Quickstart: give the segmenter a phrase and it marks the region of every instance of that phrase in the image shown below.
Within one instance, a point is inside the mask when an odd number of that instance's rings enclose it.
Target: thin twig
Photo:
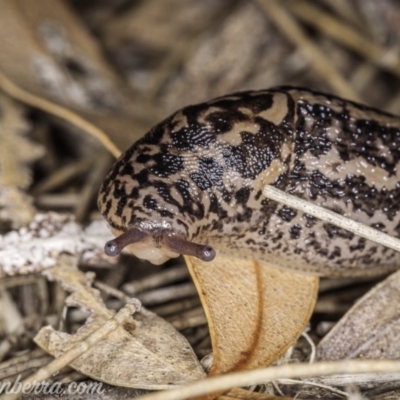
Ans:
[[[277,381],[277,382],[284,385],[297,385],[308,386],[306,385],[322,388],[332,392],[333,393],[340,395],[346,398],[350,397],[347,393],[337,389],[334,387],[322,384],[309,381],[296,380],[292,379],[281,379]]]
[[[83,222],[86,217],[88,216],[88,212],[94,198],[98,193],[99,188],[107,173],[110,166],[111,161],[111,157],[108,152],[103,154],[98,154],[98,159],[93,169],[89,175],[87,180],[81,192],[80,200],[76,206],[74,211],[75,211],[76,220],[79,222]]]
[[[72,362],[77,358],[87,351],[100,340],[116,329],[128,319],[133,314],[138,311],[141,305],[137,299],[131,299],[123,308],[110,319],[83,340],[78,343],[51,362],[20,383],[22,388],[27,385],[33,385],[36,383],[41,382],[49,378],[58,371]],[[19,397],[20,393],[10,395],[0,396],[0,400],[14,400]]]
[[[260,5],[268,17],[277,25],[284,35],[302,51],[310,59],[310,66],[316,70],[333,88],[339,95],[360,102],[360,98],[351,85],[334,66],[331,59],[327,58],[313,41],[307,37],[304,31],[298,23],[282,6],[282,2],[274,0],[256,0]]]
[[[278,379],[297,378],[304,378],[329,375],[343,373],[350,374],[356,374],[370,372],[396,372],[400,371],[400,361],[386,360],[341,360],[343,361],[324,362],[320,362],[312,364],[307,363],[297,364],[292,364],[242,372],[238,372],[210,378],[203,380],[175,389],[168,390],[139,397],[135,400],[184,400],[198,396],[230,389],[234,387],[240,387],[267,383]]]
[[[370,38],[366,38],[348,25],[342,22],[325,12],[310,2],[295,0],[288,3],[292,11],[301,19],[307,23],[315,27],[328,36],[363,56],[374,63],[400,77],[400,61],[397,54],[397,48],[392,50],[384,49],[372,42]]]
[[[136,295],[136,294],[147,290],[152,289],[182,280],[188,277],[189,273],[187,267],[184,265],[178,265],[178,266],[169,268],[163,271],[159,271],[159,272],[143,278],[139,280],[135,280],[124,284],[122,290],[126,292],[131,296]]]
[[[112,141],[106,133],[95,125],[83,118],[75,112],[48,100],[30,93],[21,88],[8,79],[4,74],[0,72],[0,87],[5,93],[18,100],[33,107],[44,111],[62,119],[76,126],[99,140],[102,144],[113,156],[117,157],[120,155],[121,151]]]
[[[304,331],[303,330],[302,335],[306,340],[309,344],[311,349],[311,352],[309,361],[310,363],[314,363],[315,362],[316,352],[316,345],[306,331]]]
[[[104,283],[100,281],[96,280],[94,283],[95,288],[96,287],[106,294],[114,297],[125,302],[129,301],[130,297],[128,296],[123,292]]]
[[[270,185],[266,185],[263,190],[263,195],[268,198],[286,205],[313,216],[327,222],[340,227],[376,243],[400,252],[400,240],[392,236],[379,231],[375,229],[342,216],[336,213],[284,192]]]
[[[37,196],[43,193],[48,192],[55,189],[60,187],[70,180],[85,173],[94,162],[97,156],[93,156],[91,157],[86,157],[77,162],[74,162],[63,167],[59,169],[52,173],[44,179],[37,184],[32,191],[33,196]]]
[[[146,305],[152,305],[161,304],[166,302],[193,296],[197,294],[195,286],[191,283],[183,283],[181,284],[171,285],[167,287],[163,288],[156,289],[151,291],[140,293],[138,296],[142,303]]]

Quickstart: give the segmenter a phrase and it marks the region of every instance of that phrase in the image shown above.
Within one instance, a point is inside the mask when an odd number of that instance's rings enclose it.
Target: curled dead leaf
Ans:
[[[131,321],[127,321],[128,329],[124,325],[117,328],[72,362],[71,366],[86,375],[98,380],[114,385],[134,388],[151,389],[164,389],[204,378],[205,374],[186,339],[174,329],[172,325],[148,310],[142,309],[135,314]],[[113,311],[107,309],[100,297],[98,290],[91,287],[94,276],[90,274],[84,274],[77,269],[73,259],[61,257],[58,266],[44,272],[48,278],[59,282],[68,291],[73,293],[67,298],[67,305],[82,308],[91,312],[91,316],[86,323],[73,335],[57,331],[49,326],[42,328],[35,338],[36,343],[55,357],[59,356],[92,333],[113,316]]]
[[[200,296],[207,318],[211,335],[214,359],[209,375],[212,376],[234,371],[257,368],[270,364],[283,354],[297,339],[307,325],[316,301],[319,278],[310,276],[296,274],[253,261],[224,258],[218,258],[209,264],[193,257],[185,257],[188,266]]]

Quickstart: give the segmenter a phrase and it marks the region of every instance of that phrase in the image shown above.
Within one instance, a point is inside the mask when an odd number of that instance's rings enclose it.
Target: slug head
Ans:
[[[269,207],[261,197],[261,189],[265,183],[284,180],[288,145],[283,145],[291,139],[290,120],[279,126],[263,117],[270,115],[282,115],[276,111],[285,108],[286,95],[273,92],[244,92],[184,108],[160,123],[122,154],[105,179],[98,198],[98,207],[117,238],[107,243],[106,254],[117,255],[124,247],[128,247],[138,257],[157,264],[183,253],[209,262],[216,255],[210,244],[222,252],[235,248],[238,256],[242,256],[241,250],[249,248],[246,237],[250,230],[267,219]],[[285,168],[267,168],[273,163]]]
[[[204,204],[203,194],[189,177],[184,165],[191,153],[180,152],[170,144],[171,137],[162,122],[125,152],[112,168],[102,185],[98,199],[98,204],[100,211],[108,223],[116,238],[106,243],[105,251],[108,256],[116,256],[126,247],[139,258],[148,260],[155,264],[160,264],[181,254],[193,256],[206,261],[211,261],[215,256],[215,250],[206,243],[202,243],[203,238],[197,235],[206,211]]]

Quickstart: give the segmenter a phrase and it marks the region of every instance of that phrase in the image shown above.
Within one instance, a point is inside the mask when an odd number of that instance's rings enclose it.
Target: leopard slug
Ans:
[[[400,267],[400,253],[362,238],[352,233],[265,198],[262,194],[263,187],[268,184],[397,237],[400,233],[400,117],[330,95],[293,87],[278,87],[267,90],[240,92],[183,108],[157,125],[122,154],[107,176],[101,188],[98,200],[99,208],[117,238],[108,242],[105,248],[107,254],[116,255],[126,246],[137,256],[157,264],[180,254],[192,255],[205,260],[212,260],[215,253],[267,262],[278,267],[324,276],[358,276],[385,272]]]

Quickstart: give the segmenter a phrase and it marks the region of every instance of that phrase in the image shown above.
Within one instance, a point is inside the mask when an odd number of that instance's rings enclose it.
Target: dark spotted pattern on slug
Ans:
[[[268,200],[262,196],[263,185],[269,184],[393,235],[400,237],[400,118],[332,96],[296,88],[283,87],[268,90],[237,93],[182,109],[156,126],[122,155],[105,179],[99,195],[99,208],[115,233],[132,232],[124,236],[137,238],[129,245],[134,254],[157,263],[178,255],[177,251],[207,259],[213,258],[210,245],[219,253],[231,256],[252,258],[282,267],[327,276],[351,276],[377,273],[396,268],[400,262],[400,254],[310,216]],[[117,239],[109,245],[110,249],[119,249],[122,243]]]

